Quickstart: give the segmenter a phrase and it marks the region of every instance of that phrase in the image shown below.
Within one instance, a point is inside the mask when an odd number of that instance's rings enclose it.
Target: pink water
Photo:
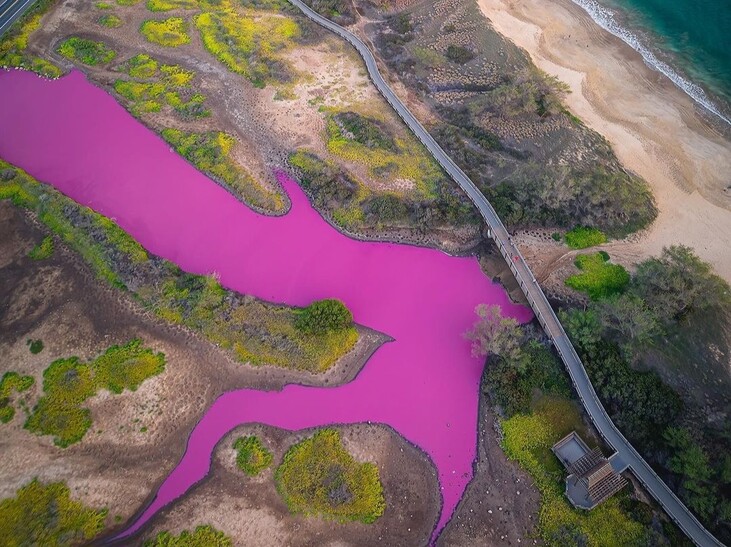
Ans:
[[[280,180],[292,199],[292,210],[278,219],[256,214],[172,152],[163,141],[131,117],[110,95],[88,83],[79,71],[56,81],[45,81],[27,72],[0,72],[0,156],[76,200],[115,220],[153,254],[169,259],[187,271],[202,274],[217,273],[224,286],[271,301],[303,306],[318,298],[340,298],[352,311],[357,322],[391,335],[395,340],[379,349],[352,383],[336,388],[316,388],[291,385],[277,393],[243,389],[225,393],[210,408],[192,432],[183,459],[158,490],[155,499],[126,534],[134,532],[162,507],[179,496],[208,473],[215,444],[230,430],[241,423],[256,422],[293,430],[333,423],[386,423],[429,455],[438,470],[443,505],[434,538],[450,518],[471,477],[476,450],[477,402],[482,361],[471,357],[469,344],[462,335],[473,324],[475,306],[480,303],[501,304],[504,313],[526,322],[531,316],[529,309],[511,304],[503,290],[484,276],[474,258],[455,258],[434,250],[391,244],[359,242],[345,237],[323,221],[294,182],[281,175]]]

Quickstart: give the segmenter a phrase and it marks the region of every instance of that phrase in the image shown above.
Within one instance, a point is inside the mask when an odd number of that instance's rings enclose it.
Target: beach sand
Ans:
[[[665,77],[645,65],[640,55],[620,40],[597,26],[582,9],[568,0],[478,0],[479,7],[497,31],[527,51],[535,65],[569,85],[571,90],[565,99],[566,106],[586,124],[608,139],[624,167],[644,178],[651,186],[659,211],[657,221],[639,237],[609,245],[616,259],[630,264],[659,253],[665,245],[682,244],[692,247],[702,259],[712,264],[719,275],[731,282],[731,142],[698,113],[693,101]]]

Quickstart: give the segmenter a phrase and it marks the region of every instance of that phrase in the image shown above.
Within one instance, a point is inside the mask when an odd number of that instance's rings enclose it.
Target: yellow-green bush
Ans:
[[[27,391],[33,385],[35,380],[32,376],[22,376],[16,372],[9,371],[4,373],[0,381],[0,423],[7,423],[11,421],[15,414],[15,409],[12,405],[10,399],[14,392],[21,393]]]
[[[18,67],[30,70],[48,78],[58,78],[61,74],[61,70],[52,63],[38,57],[32,56],[26,53],[29,37],[40,25],[42,15],[51,3],[47,1],[42,1],[33,8],[17,22],[13,25],[0,42],[0,67]]]
[[[123,23],[122,19],[117,16],[113,14],[104,14],[97,20],[100,25],[109,28],[116,28],[121,27]]]
[[[344,522],[349,521],[373,522],[382,515],[385,509],[383,490],[377,467],[371,463],[358,463],[344,448],[338,431],[333,429],[323,429],[306,439],[292,446],[285,455],[282,463],[275,472],[276,488],[293,514],[318,515]]]
[[[146,79],[154,77],[157,73],[158,67],[158,62],[147,54],[138,54],[127,61],[124,65],[125,72],[130,76],[134,78]]]
[[[57,547],[71,545],[86,544],[101,533],[104,528],[107,512],[106,508],[100,510],[87,507],[71,498],[69,488],[62,482],[44,484],[35,479],[18,490],[15,497],[3,499],[0,503],[0,537],[6,546],[38,546]]]
[[[258,437],[253,436],[240,437],[234,442],[233,447],[237,452],[236,462],[238,467],[245,473],[250,476],[256,476],[273,463],[273,454],[264,445]]]
[[[110,347],[101,355],[89,363],[83,363],[76,357],[55,360],[43,373],[43,385],[44,393],[26,422],[25,427],[29,430],[40,435],[53,435],[55,445],[64,448],[81,440],[92,423],[90,411],[81,405],[100,389],[106,389],[118,395],[125,389],[134,391],[146,379],[161,373],[164,369],[165,360],[164,355],[143,347],[140,340],[132,340],[127,345]]]
[[[207,50],[232,71],[244,76],[257,86],[262,87],[270,80],[288,80],[288,67],[278,58],[277,53],[291,46],[293,40],[299,36],[300,30],[296,22],[289,18],[278,15],[258,13],[243,17],[230,8],[219,11],[199,14],[194,19],[195,24],[200,32],[203,43]]]
[[[70,37],[61,43],[57,48],[57,52],[68,59],[91,66],[108,63],[116,57],[116,52],[101,41],[95,41],[78,37]]]
[[[620,265],[608,263],[609,255],[603,252],[599,252],[591,255],[585,254],[578,255],[574,264],[580,269],[582,273],[571,276],[564,281],[566,285],[576,290],[587,293],[593,300],[605,298],[621,293],[630,282],[630,276],[625,268]]]
[[[32,260],[43,260],[49,258],[53,254],[54,248],[53,238],[50,236],[46,236],[43,240],[30,251],[28,255]]]
[[[153,12],[161,12],[170,11],[176,9],[183,9],[190,10],[199,8],[197,0],[148,0],[146,5],[149,10]]]
[[[545,398],[538,403],[530,414],[517,414],[502,422],[503,440],[502,444],[507,456],[516,461],[531,475],[541,496],[541,504],[539,514],[539,533],[546,544],[562,547],[561,530],[573,530],[585,538],[588,546],[611,547],[618,545],[644,545],[647,538],[647,531],[644,526],[630,518],[620,507],[619,495],[615,496],[589,512],[574,509],[564,495],[566,472],[551,451],[552,445],[574,429],[583,430],[582,421],[574,404],[566,399],[554,398]]]
[[[147,41],[167,47],[177,47],[186,44],[190,42],[190,37],[187,32],[188,30],[188,25],[186,21],[180,17],[173,17],[163,20],[148,20],[143,22],[140,28],[140,31]]]

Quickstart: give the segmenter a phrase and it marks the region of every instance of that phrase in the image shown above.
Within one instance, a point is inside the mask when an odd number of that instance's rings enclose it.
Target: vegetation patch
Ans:
[[[163,20],[148,20],[143,22],[140,28],[140,31],[147,41],[166,47],[177,47],[186,44],[190,42],[190,37],[187,32],[188,30],[188,25],[186,21],[180,17],[173,17]]]
[[[78,37],[70,37],[61,43],[57,48],[57,52],[63,56],[73,61],[79,62],[90,66],[94,66],[107,63],[113,60],[117,53],[102,41],[95,41]]]
[[[0,67],[5,68],[17,67],[26,69],[48,78],[57,78],[61,76],[61,69],[45,59],[31,55],[26,52],[30,35],[39,28],[42,15],[53,4],[51,0],[41,0],[32,6],[5,34],[0,42]]]
[[[236,462],[238,467],[245,473],[250,476],[255,476],[259,474],[273,463],[273,454],[264,445],[258,437],[253,436],[240,437],[234,442],[233,447],[237,452]]]
[[[449,45],[447,49],[445,54],[446,58],[455,63],[460,64],[465,64],[471,60],[475,58],[475,53],[471,50],[462,46]]]
[[[39,353],[43,350],[44,346],[42,340],[38,339],[28,339],[27,344],[31,353],[35,355]]]
[[[104,14],[97,20],[100,25],[109,28],[118,28],[122,26],[123,22],[121,18],[116,15],[112,14]]]
[[[33,260],[43,260],[49,258],[53,254],[54,250],[54,244],[52,236],[46,236],[43,240],[32,249],[28,254],[29,258]]]
[[[0,537],[5,538],[9,545],[37,545],[52,546],[86,544],[102,532],[107,515],[107,510],[90,508],[71,498],[69,488],[62,482],[44,484],[35,479],[18,490],[15,497],[0,501]]]
[[[86,261],[98,277],[117,287],[126,289],[128,283],[136,288],[132,295],[145,307],[163,319],[192,329],[229,351],[240,361],[257,365],[272,365],[318,372],[326,370],[353,348],[359,336],[355,327],[321,335],[306,334],[295,327],[296,309],[266,303],[222,288],[215,278],[184,273],[176,266],[157,257],[150,257],[140,245],[112,221],[72,201],[50,187],[39,183],[22,171],[0,160],[0,199],[10,199],[14,205],[34,211],[40,221]]]
[[[137,116],[149,112],[160,112],[165,106],[169,107],[184,120],[195,119],[209,116],[210,112],[205,106],[205,96],[192,90],[191,83],[196,74],[192,70],[187,70],[178,65],[161,64],[155,59],[145,54],[138,54],[121,65],[118,69],[135,80],[118,79],[114,84],[115,91],[127,101],[132,114]]]
[[[206,49],[230,70],[247,78],[256,86],[263,87],[270,81],[286,82],[291,79],[291,71],[278,54],[289,48],[300,34],[299,26],[293,19],[276,14],[259,13],[243,16],[229,8],[214,12],[208,12],[197,15],[194,20]]]
[[[162,134],[163,138],[168,142],[184,157],[199,169],[223,184],[236,196],[256,208],[277,212],[283,212],[285,207],[282,195],[268,190],[256,182],[254,178],[234,161],[230,155],[232,149],[236,142],[233,136],[226,133],[213,131],[204,133],[186,132],[175,129],[163,129]]]
[[[26,391],[31,388],[34,383],[34,378],[31,376],[23,376],[13,371],[9,371],[4,373],[0,381],[0,423],[7,423],[11,421],[15,414],[15,409],[11,402],[11,396],[15,393],[21,393]]]
[[[197,0],[147,0],[146,7],[153,12],[164,12],[179,9],[183,9],[190,10],[199,8]]]
[[[509,458],[518,462],[531,476],[541,496],[539,516],[539,531],[542,538],[550,545],[583,544],[588,545],[638,545],[647,543],[647,528],[633,520],[622,510],[621,495],[614,496],[591,511],[581,511],[573,508],[564,495],[566,473],[551,451],[552,445],[573,430],[584,430],[583,423],[575,405],[565,399],[547,398],[539,401],[531,413],[515,415],[501,423],[503,434],[503,448]]]
[[[276,488],[293,514],[319,515],[341,521],[358,521],[372,523],[384,513],[385,501],[377,467],[371,463],[359,463],[345,450],[338,431],[333,429],[323,429],[306,439],[292,446],[285,455],[282,463],[275,472]]]
[[[408,180],[426,197],[434,197],[434,187],[442,178],[443,174],[439,166],[415,139],[409,138],[405,140],[394,138],[382,124],[370,118],[351,112],[330,114],[327,121],[327,147],[329,152],[342,159],[367,166],[372,177],[380,180],[399,178]]]
[[[307,307],[299,311],[295,325],[298,330],[310,334],[322,335],[331,332],[339,332],[353,327],[353,318],[352,314],[342,302],[336,299],[326,299],[314,302]]]
[[[609,264],[609,254],[599,252],[591,255],[583,254],[576,256],[575,265],[583,272],[565,279],[566,285],[576,290],[587,293],[594,300],[609,297],[623,292],[630,280],[629,274],[622,265]]]
[[[584,227],[575,227],[564,235],[566,243],[571,249],[582,249],[606,243],[607,239],[604,233],[602,233],[598,228]]]
[[[76,357],[55,360],[43,373],[43,385],[44,393],[26,422],[25,427],[32,432],[42,435],[53,435],[55,445],[65,448],[81,440],[92,423],[90,411],[81,405],[89,398],[96,394],[99,389],[106,389],[118,395],[125,389],[134,391],[147,379],[164,371],[165,356],[143,347],[140,340],[132,340],[124,346],[111,346],[101,355],[89,363],[83,363]]]
[[[137,4],[141,0],[116,0],[117,4],[121,6],[131,6]]]
[[[233,543],[231,539],[222,532],[217,530],[209,525],[200,525],[192,532],[185,530],[180,534],[176,536],[167,531],[161,532],[153,539],[144,542],[144,547],[232,547]]]

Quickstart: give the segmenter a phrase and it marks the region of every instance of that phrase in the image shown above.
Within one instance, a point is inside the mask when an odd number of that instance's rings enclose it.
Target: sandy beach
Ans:
[[[571,90],[564,101],[571,111],[610,142],[623,165],[649,182],[660,211],[657,220],[641,237],[611,244],[615,258],[628,264],[658,254],[665,245],[682,244],[692,247],[700,257],[714,266],[718,274],[731,282],[731,142],[698,113],[694,102],[664,76],[646,66],[638,53],[594,23],[582,9],[568,0],[477,0],[481,11],[492,23],[496,30],[527,51],[535,65],[569,85]]]

